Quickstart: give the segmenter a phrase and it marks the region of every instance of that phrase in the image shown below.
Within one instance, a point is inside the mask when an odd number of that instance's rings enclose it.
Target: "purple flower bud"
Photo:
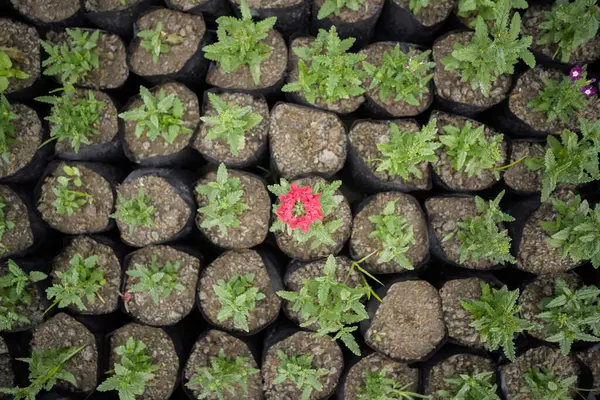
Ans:
[[[583,68],[579,67],[580,66],[576,66],[572,68],[570,72],[570,77],[572,81],[575,81],[581,79],[581,76],[584,71]]]
[[[596,95],[597,91],[598,90],[594,87],[590,85],[587,85],[581,89],[581,91],[584,95],[586,99]]]

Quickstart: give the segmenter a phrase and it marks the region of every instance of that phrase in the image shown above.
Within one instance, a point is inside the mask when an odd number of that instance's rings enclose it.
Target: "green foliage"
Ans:
[[[117,194],[117,202],[115,212],[112,217],[121,221],[129,226],[129,232],[132,233],[136,227],[152,227],[155,225],[154,221],[154,217],[156,213],[156,209],[151,198],[149,196],[145,195],[143,187],[140,187],[136,198],[128,200],[119,192]]]
[[[472,315],[469,317],[474,320],[471,324],[479,334],[482,341],[490,351],[494,351],[501,347],[505,355],[509,360],[514,361],[515,357],[514,336],[526,330],[534,329],[536,325],[518,317],[518,314],[521,308],[517,303],[519,295],[519,289],[509,291],[505,285],[502,289],[490,288],[487,283],[481,283],[482,294],[479,299],[465,300],[461,300],[461,306]]]
[[[277,291],[278,295],[285,300],[291,302],[293,311],[299,313],[301,321],[300,327],[308,327],[316,323],[318,328],[316,336],[325,336],[331,333],[335,333],[334,340],[340,339],[354,354],[360,355],[360,349],[352,334],[358,328],[348,326],[369,318],[364,305],[361,301],[364,298],[370,296],[371,288],[366,285],[358,285],[352,288],[345,282],[340,282],[336,279],[335,274],[337,267],[335,257],[330,255],[327,260],[324,267],[324,275],[317,278],[308,279],[303,281],[302,286],[299,292],[285,291]]]
[[[50,391],[58,381],[67,382],[75,386],[77,383],[75,377],[66,367],[66,363],[85,348],[88,345],[83,345],[77,347],[55,348],[40,350],[33,350],[31,358],[19,358],[18,360],[29,364],[29,386],[21,388],[22,387],[8,388],[0,387],[0,392],[14,396],[14,400],[26,399],[27,400],[36,400],[39,392],[43,390]]]
[[[410,270],[414,269],[412,263],[404,254],[409,250],[410,246],[416,243],[414,236],[413,229],[406,218],[401,216],[397,215],[395,207],[397,200],[393,200],[388,202],[384,208],[383,212],[378,215],[373,215],[368,217],[369,221],[374,224],[374,229],[369,235],[370,238],[376,238],[383,248],[378,251],[378,258],[377,263],[381,264],[392,261],[404,268]]]
[[[352,38],[340,40],[335,25],[328,31],[320,29],[316,38],[309,47],[293,47],[293,52],[299,57],[298,66],[299,75],[297,82],[291,82],[282,87],[283,92],[301,92],[309,103],[314,104],[319,99],[328,104],[341,100],[362,95],[366,91],[362,87],[362,79],[366,76],[366,72],[359,67],[361,61],[366,58],[366,54],[348,53],[356,39]]]
[[[369,76],[372,77],[370,89],[379,88],[379,96],[382,101],[386,101],[391,96],[395,96],[395,101],[404,101],[409,104],[414,106],[418,106],[423,97],[423,95],[429,91],[429,83],[433,77],[433,73],[429,73],[435,68],[435,63],[429,61],[429,56],[432,51],[420,51],[410,48],[407,54],[401,50],[399,43],[393,49],[385,53],[379,66],[377,67],[363,60],[363,67]]]
[[[178,273],[181,267],[179,262],[172,263],[169,261],[162,266],[158,264],[156,255],[152,255],[150,266],[138,264],[133,265],[135,269],[126,271],[127,275],[138,279],[129,289],[130,293],[150,293],[152,297],[153,302],[158,305],[161,298],[166,299],[174,290],[181,291],[186,288],[182,283]]]
[[[233,395],[239,394],[236,386],[240,386],[245,394],[248,394],[247,381],[249,376],[257,374],[261,370],[249,367],[249,358],[239,356],[235,358],[226,355],[222,347],[218,352],[218,357],[210,357],[210,367],[206,366],[195,366],[196,375],[185,386],[195,391],[197,389],[201,391],[197,398],[200,399],[206,399],[216,395],[219,400],[224,400],[223,394],[227,392]]]
[[[485,133],[485,127],[482,125],[477,128],[473,127],[470,121],[467,121],[462,128],[450,125],[443,126],[446,135],[440,135],[439,139],[455,170],[459,172],[466,173],[468,177],[479,176],[485,171],[491,171],[498,180],[500,178],[498,170],[494,169],[499,161],[504,163],[505,159],[501,151],[503,139],[503,134],[496,134],[488,137]]]
[[[161,54],[169,52],[169,45],[178,45],[184,42],[185,39],[182,36],[174,34],[168,34],[162,31],[163,27],[162,22],[158,22],[156,25],[154,30],[145,30],[138,33],[137,37],[141,38],[141,47],[151,54],[153,63],[157,65]]]
[[[383,369],[376,371],[367,371],[363,374],[364,386],[357,386],[356,400],[403,400],[426,399],[432,398],[429,396],[425,396],[415,393],[406,390],[410,384],[403,385],[395,379],[387,378],[387,370]]]
[[[327,17],[333,13],[334,15],[339,16],[340,11],[345,8],[354,11],[359,11],[361,6],[365,4],[365,0],[325,0],[325,1],[319,10],[317,15],[317,19],[321,20]],[[369,7],[366,4],[365,7]]]
[[[185,112],[183,104],[177,95],[173,93],[167,96],[164,89],[160,89],[158,95],[153,96],[147,88],[140,86],[140,96],[144,103],[137,108],[119,114],[119,117],[127,121],[136,121],[136,126],[135,135],[139,138],[145,133],[147,138],[151,141],[156,140],[160,135],[167,143],[172,144],[180,134],[185,135],[191,135],[194,131],[186,127],[182,118]]]
[[[421,163],[428,162],[436,162],[438,158],[435,152],[441,145],[436,139],[437,133],[437,119],[432,119],[427,125],[423,126],[419,132],[405,131],[400,129],[396,123],[389,123],[390,137],[389,142],[385,143],[378,143],[377,148],[382,155],[382,159],[370,159],[371,162],[379,162],[376,171],[381,172],[385,171],[390,175],[399,176],[406,180],[410,179],[411,175],[421,179],[423,175],[419,167]]]
[[[235,275],[228,281],[218,280],[216,285],[211,286],[221,306],[220,310],[217,317],[218,321],[221,322],[229,319],[233,319],[235,328],[249,332],[248,319],[250,312],[256,309],[256,303],[266,298],[265,295],[256,287],[253,284],[255,276],[252,272],[241,276]]]
[[[428,7],[431,4],[429,3],[433,4],[432,0],[409,0],[409,8],[412,13],[416,15],[421,11],[421,9]],[[439,0],[442,1],[446,1],[444,0]]]
[[[546,19],[539,26],[542,30],[542,34],[538,42],[540,44],[555,44],[557,47],[554,57],[560,54],[560,61],[564,63],[568,62],[572,53],[596,36],[598,30],[600,18],[600,8],[595,0],[556,0],[551,10],[544,13]]]
[[[79,28],[73,29],[66,28],[66,32],[68,36],[66,40],[61,44],[53,45],[43,40],[39,42],[49,57],[41,63],[43,67],[47,67],[44,72],[44,75],[55,76],[60,75],[60,80],[64,83],[78,84],[83,81],[91,70],[99,68],[99,58],[96,49],[100,31],[95,29],[92,34]]]
[[[104,271],[102,267],[98,265],[98,256],[91,256],[84,259],[80,254],[75,254],[72,258],[69,266],[64,272],[56,271],[56,275],[59,282],[46,290],[48,299],[55,299],[49,309],[57,305],[62,308],[73,305],[80,311],[86,311],[87,309],[82,300],[85,298],[89,303],[94,304],[97,295],[103,301],[98,292],[106,282],[104,278]]]
[[[528,393],[532,400],[573,400],[573,392],[577,383],[577,376],[575,375],[562,378],[557,377],[551,369],[546,367],[541,368],[536,367],[528,369],[523,376],[525,383],[524,387],[521,389],[521,393]]]
[[[243,18],[239,19],[229,16],[222,16],[217,19],[217,34],[218,42],[204,47],[205,58],[218,62],[225,72],[233,72],[246,64],[249,68],[255,85],[260,85],[260,64],[271,56],[273,48],[264,42],[277,20],[277,17],[270,17],[258,22],[254,23],[246,0],[241,0],[240,11]]]
[[[497,385],[493,383],[495,379],[493,371],[470,374],[462,374],[458,376],[446,379],[445,382],[450,388],[438,391],[437,395],[443,398],[455,400],[501,400],[497,393]]]
[[[13,63],[12,59],[23,58],[26,60],[26,55],[20,51],[14,48],[10,48],[0,47],[0,94],[4,92],[8,87],[9,83],[9,79],[13,78],[20,79],[27,79],[30,75],[24,72],[17,67],[13,67]]]
[[[158,371],[158,366],[151,363],[152,359],[148,352],[146,344],[139,340],[129,337],[125,345],[117,347],[114,351],[120,358],[120,363],[115,362],[112,376],[108,378],[98,386],[97,390],[102,392],[118,390],[120,400],[134,400],[139,396],[144,394],[147,383],[155,377],[154,372]]]
[[[4,95],[0,95],[0,162],[10,164],[13,157],[10,152],[9,147],[16,143],[15,134],[15,127],[13,122],[19,118],[17,114],[13,112],[10,104]]]
[[[51,123],[51,140],[64,141],[68,140],[76,153],[79,151],[81,145],[91,145],[90,137],[100,135],[100,111],[105,107],[105,103],[96,99],[93,92],[89,90],[86,97],[82,96],[78,96],[72,85],[67,85],[61,96],[45,96],[37,97],[36,100],[44,103],[51,104],[52,108],[50,114],[44,119]]]
[[[66,213],[69,217],[75,212],[80,210],[82,206],[89,203],[92,204],[94,199],[90,194],[77,190],[69,189],[72,187],[78,188],[82,186],[81,175],[79,168],[65,165],[63,168],[64,175],[58,176],[56,179],[56,186],[52,186],[52,191],[55,195],[56,199],[51,203],[54,207],[57,214],[61,215]]]
[[[9,259],[7,263],[7,270],[4,275],[0,276],[0,330],[12,330],[15,323],[20,323],[27,324],[31,322],[26,316],[18,313],[17,306],[31,304],[32,299],[32,295],[28,289],[31,284],[46,279],[47,275],[38,271],[33,271],[28,274],[23,271],[13,260]]]
[[[243,107],[228,104],[217,95],[209,92],[208,96],[210,103],[218,114],[213,116],[206,115],[200,118],[203,122],[209,126],[208,133],[205,140],[210,140],[223,139],[229,144],[231,153],[236,156],[239,154],[239,150],[244,150],[246,142],[245,134],[262,122],[263,118],[260,114],[250,112],[253,109],[249,106]]]
[[[514,73],[514,67],[521,58],[530,68],[535,67],[535,59],[533,55],[528,49],[533,41],[531,36],[520,37],[521,19],[519,12],[514,14],[510,23],[510,28],[507,30],[510,12],[509,0],[501,0],[497,5],[501,9],[495,19],[495,23],[490,36],[487,24],[481,16],[476,17],[475,32],[471,42],[467,44],[455,43],[452,53],[441,60],[446,70],[454,70],[458,71],[463,82],[469,82],[472,89],[481,91],[487,98],[490,94],[491,84],[504,74],[510,75]]]
[[[199,186],[195,189],[198,193],[208,198],[208,204],[197,211],[204,216],[200,227],[207,229],[211,229],[217,226],[222,234],[226,235],[229,227],[240,228],[240,223],[239,216],[249,208],[244,197],[243,185],[238,177],[228,177],[227,169],[224,164],[220,164],[217,171],[216,180]]]
[[[1,242],[3,238],[4,233],[9,230],[11,230],[15,227],[15,223],[11,220],[8,219],[5,213],[4,208],[7,206],[2,198],[0,198],[0,250],[2,250],[4,246]]]
[[[501,0],[459,0],[457,14],[461,17],[467,17],[479,15],[486,21],[495,19],[497,14],[503,12]],[[528,9],[528,4],[526,0],[509,0],[509,5],[511,9]]]
[[[515,221],[513,217],[503,212],[500,207],[500,202],[504,194],[503,190],[494,200],[486,201],[479,197],[475,197],[477,215],[473,217],[469,217],[457,222],[457,228],[443,239],[444,242],[455,236],[459,243],[460,263],[462,264],[468,260],[477,263],[481,257],[490,260],[497,264],[510,263],[517,262],[510,252],[511,248],[511,239],[506,229],[500,229],[499,223]]]
[[[323,368],[316,369],[312,367],[313,357],[311,354],[288,356],[283,350],[277,350],[276,354],[280,362],[277,375],[273,382],[275,385],[283,383],[287,381],[293,382],[297,389],[302,391],[301,400],[309,400],[313,390],[320,391],[324,388],[319,381],[319,377],[327,375],[329,371]]]

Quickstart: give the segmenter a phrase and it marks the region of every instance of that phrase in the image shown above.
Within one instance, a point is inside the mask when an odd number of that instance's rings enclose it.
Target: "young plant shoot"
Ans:
[[[6,250],[6,246],[2,242],[4,234],[8,231],[15,228],[15,224],[12,220],[8,219],[7,215],[5,213],[4,209],[6,206],[4,199],[0,198],[0,255],[1,257]]]
[[[409,8],[412,13],[416,15],[418,15],[422,9],[423,9],[434,3],[435,0],[409,0]],[[446,1],[447,0],[437,0],[441,2]]]
[[[497,15],[503,12],[502,0],[458,0],[458,8],[457,15],[460,17],[467,18],[473,16],[481,16],[486,21],[495,20]],[[509,5],[510,9],[527,9],[528,5],[527,0],[509,0]]]
[[[27,61],[27,58],[25,54],[19,50],[14,48],[10,48],[0,47],[0,95],[8,88],[9,83],[9,79],[27,79],[30,75],[24,72],[13,64],[13,60],[21,59]]]
[[[416,243],[414,236],[413,229],[406,218],[401,216],[397,215],[395,207],[396,201],[388,201],[381,214],[369,216],[368,220],[374,224],[374,229],[369,235],[370,238],[376,238],[382,247],[378,252],[378,258],[377,263],[381,264],[393,261],[400,266],[408,270],[414,269],[412,264],[405,254],[409,250],[410,246]]]
[[[153,301],[157,306],[161,299],[165,299],[170,296],[173,291],[181,291],[185,289],[184,285],[181,282],[178,272],[181,267],[179,262],[172,263],[169,261],[162,265],[157,264],[157,258],[154,254],[151,259],[151,265],[134,264],[134,269],[126,271],[127,275],[134,278],[134,283],[129,289],[129,293],[150,293]]]
[[[89,194],[76,189],[82,186],[81,175],[79,168],[65,165],[63,168],[64,175],[58,176],[56,179],[56,186],[52,187],[52,192],[55,194],[56,198],[52,203],[55,209],[56,213],[60,215],[65,214],[72,216],[74,212],[79,212],[84,205],[93,203],[93,197]],[[74,186],[75,190],[72,189]]]
[[[11,164],[14,160],[15,156],[10,151],[10,147],[16,143],[15,133],[16,133],[15,123],[14,122],[19,119],[18,115],[12,111],[12,106],[4,95],[0,95],[0,164]]]
[[[151,198],[144,193],[144,190],[141,186],[138,190],[138,196],[132,200],[125,199],[121,193],[117,192],[117,203],[115,207],[115,212],[112,217],[121,221],[129,226],[129,232],[132,233],[136,227],[144,226],[145,227],[150,227],[154,226],[154,218],[156,211],[156,209]]]
[[[557,377],[551,369],[546,367],[541,368],[536,367],[528,369],[523,376],[525,384],[520,393],[528,393],[532,400],[573,400],[574,390],[577,384],[578,377],[575,375],[563,378]]]
[[[152,60],[154,64],[158,63],[161,54],[169,52],[169,46],[175,46],[184,42],[184,37],[176,34],[168,34],[163,31],[163,26],[161,22],[158,22],[153,30],[145,30],[138,33],[137,36],[142,39],[140,44],[142,48],[152,55]]]
[[[324,388],[319,381],[319,377],[327,375],[329,371],[323,368],[316,369],[312,366],[313,358],[312,354],[298,355],[293,355],[289,356],[282,350],[277,350],[276,355],[281,362],[278,369],[278,373],[272,384],[278,385],[288,381],[293,383],[298,389],[302,391],[301,400],[309,400],[313,390],[320,391]]]
[[[483,372],[471,374],[462,374],[458,376],[447,379],[444,381],[448,385],[448,389],[438,391],[437,395],[443,399],[461,400],[502,400],[497,394],[497,386],[494,382],[494,372]]]
[[[364,386],[357,386],[356,400],[404,400],[427,399],[431,396],[426,396],[408,391],[407,389],[410,384],[403,385],[395,379],[388,378],[387,369],[380,369],[382,370],[374,371],[370,370],[363,373]]]
[[[360,8],[365,2],[365,0],[325,0],[325,1],[319,10],[317,15],[317,19],[321,20],[327,17],[332,14],[339,16],[340,11],[345,8],[353,11],[358,12]]]
[[[221,306],[217,318],[219,322],[231,319],[233,319],[234,327],[249,332],[248,319],[250,312],[255,310],[258,302],[265,299],[265,295],[256,287],[253,284],[255,276],[252,272],[241,276],[235,275],[228,281],[218,280],[216,284],[212,286],[214,292]]]

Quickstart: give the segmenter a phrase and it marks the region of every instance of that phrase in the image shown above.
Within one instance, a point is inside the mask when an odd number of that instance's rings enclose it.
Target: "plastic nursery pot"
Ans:
[[[540,192],[542,187],[541,179],[542,175],[541,171],[532,171],[528,169],[524,162],[520,162],[505,171],[503,177],[505,183],[508,188],[519,195],[525,196],[535,194]],[[510,156],[507,163],[513,163],[525,157],[543,158],[545,151],[545,139],[516,139],[510,141]]]
[[[102,0],[88,0],[84,2],[85,18],[92,23],[100,28],[117,34],[126,38],[131,38],[133,34],[133,27],[134,23],[141,13],[150,7],[161,5],[161,0],[129,0],[130,5],[124,7],[119,4],[108,5]]]
[[[165,0],[167,7],[175,10],[184,12],[195,15],[202,15],[209,26],[213,26],[219,17],[232,14],[230,5],[227,0],[204,0],[200,1],[192,0]]]
[[[30,1],[24,0],[10,0],[12,7],[22,16],[29,21],[46,30],[63,28],[69,26],[83,26],[84,22],[82,4],[81,0],[34,0]]]
[[[261,20],[271,17],[277,17],[277,21],[274,28],[281,33],[287,41],[292,34],[299,32],[307,34],[309,29],[309,18],[310,2],[305,0],[289,0],[285,2],[280,2],[275,4],[267,0],[262,0],[255,2],[249,2],[250,11],[254,18]],[[228,0],[237,17],[241,16],[239,5],[239,0]]]

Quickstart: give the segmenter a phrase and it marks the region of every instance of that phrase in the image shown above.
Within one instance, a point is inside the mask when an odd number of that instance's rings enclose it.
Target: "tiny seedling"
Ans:
[[[86,311],[87,309],[83,302],[84,298],[89,304],[94,304],[97,296],[102,302],[103,300],[99,292],[106,282],[104,278],[104,269],[98,264],[99,256],[91,256],[84,259],[80,254],[75,254],[71,259],[69,267],[64,271],[56,271],[56,276],[59,281],[45,291],[49,300],[55,299],[46,312],[55,306],[62,308],[73,305],[80,311]]]
[[[36,399],[39,392],[43,390],[50,391],[60,381],[68,382],[74,386],[77,385],[76,379],[72,373],[67,369],[67,364],[70,360],[84,349],[88,345],[84,345],[75,347],[52,348],[40,350],[34,349],[30,358],[18,358],[17,360],[27,363],[29,366],[28,387],[18,387],[10,388],[0,387],[0,393],[12,395],[14,400],[32,400]]]
[[[503,139],[503,134],[497,134],[489,136],[485,135],[485,128],[482,124],[477,128],[473,127],[470,121],[467,121],[462,128],[451,125],[444,126],[445,135],[440,135],[439,139],[454,169],[459,172],[466,173],[468,177],[479,176],[485,171],[491,171],[498,180],[500,177],[495,165],[500,162],[504,162],[504,157],[501,152]]]
[[[313,356],[310,354],[289,356],[282,350],[277,350],[276,355],[280,362],[278,369],[278,373],[273,382],[276,385],[281,384],[288,381],[293,383],[298,390],[302,391],[301,400],[309,400],[313,390],[320,391],[324,388],[319,381],[319,378],[328,374],[329,370],[322,368],[317,369],[313,367]]]
[[[501,347],[505,355],[511,361],[515,361],[515,354],[514,335],[527,330],[535,329],[536,324],[527,321],[518,317],[521,308],[517,303],[519,295],[519,289],[509,291],[505,285],[502,289],[490,288],[487,283],[481,283],[482,294],[479,299],[465,300],[461,300],[461,306],[472,315],[469,317],[474,320],[471,325],[478,332],[480,337],[486,348],[493,352]]]
[[[360,63],[366,58],[366,54],[350,53],[348,51],[356,40],[352,38],[340,39],[335,26],[332,26],[329,31],[320,29],[316,39],[307,47],[300,46],[291,48],[298,57],[298,81],[287,83],[281,90],[285,92],[300,92],[310,104],[315,104],[318,99],[330,104],[340,100],[362,95],[365,91],[362,86],[363,80],[366,76],[366,72],[360,67]]]
[[[480,15],[483,19],[487,21],[496,19],[496,16],[503,11],[501,0],[458,0],[458,8],[457,15],[464,18]],[[527,0],[509,0],[509,5],[511,9],[527,9],[528,5]]]
[[[136,125],[135,134],[138,138],[145,134],[150,141],[155,141],[158,137],[162,137],[167,143],[171,144],[176,140],[179,135],[191,135],[194,131],[186,126],[183,117],[185,112],[183,104],[177,95],[173,93],[167,96],[165,90],[161,88],[155,97],[147,88],[140,86],[140,96],[143,102],[139,107],[120,114],[118,116],[126,121],[135,121]]]
[[[436,119],[432,119],[427,125],[423,126],[421,130],[417,132],[403,130],[395,123],[390,123],[389,126],[390,137],[388,142],[377,143],[377,149],[382,155],[380,159],[370,159],[370,163],[377,163],[376,172],[386,172],[390,175],[399,176],[406,180],[413,176],[419,179],[423,177],[420,167],[421,163],[434,162],[438,160],[436,151],[441,145],[436,139],[438,131]]]
[[[263,118],[260,114],[250,112],[252,109],[250,106],[242,107],[231,105],[226,102],[217,95],[209,92],[208,97],[211,105],[216,111],[217,115],[206,115],[200,118],[209,128],[206,136],[206,140],[214,140],[221,139],[226,141],[230,148],[231,153],[235,156],[239,155],[239,151],[245,149],[246,141],[245,134],[262,122]]]
[[[193,390],[198,390],[201,392],[197,398],[202,399],[211,398],[215,396],[220,400],[224,400],[224,393],[227,392],[233,395],[239,395],[237,386],[241,387],[244,394],[248,393],[247,381],[249,376],[257,374],[261,371],[255,368],[251,368],[249,364],[249,358],[239,356],[234,358],[226,355],[224,349],[221,347],[217,357],[210,357],[210,366],[195,366],[196,374],[185,386]]]
[[[458,376],[446,379],[445,382],[448,386],[448,389],[440,390],[436,393],[441,399],[463,400],[501,400],[497,393],[497,386],[494,382],[494,372],[483,372],[471,374],[462,374]]]
[[[157,65],[161,54],[169,52],[169,46],[178,45],[184,42],[185,38],[176,34],[170,34],[163,32],[163,23],[158,22],[153,30],[145,30],[138,33],[137,37],[141,38],[141,47],[151,54],[153,63]]]
[[[13,161],[14,157],[9,150],[11,146],[16,143],[15,132],[16,134],[16,129],[14,123],[20,117],[15,113],[13,112],[10,104],[4,95],[0,95],[0,163],[10,165]]]
[[[382,101],[386,101],[389,97],[393,97],[395,101],[402,101],[414,106],[418,106],[422,100],[424,95],[429,91],[429,83],[433,77],[432,71],[436,64],[429,61],[430,51],[420,51],[410,48],[407,53],[402,51],[398,43],[393,49],[385,53],[379,66],[373,65],[363,60],[363,67],[371,79],[370,89],[377,88],[379,97]]]
[[[229,178],[227,169],[224,164],[220,164],[216,176],[216,180],[197,186],[196,191],[207,198],[209,204],[198,209],[198,213],[203,214],[202,222],[200,226],[205,229],[211,229],[217,226],[220,233],[227,236],[228,228],[240,228],[240,223],[239,216],[249,208],[244,197],[244,191],[240,178],[236,177]]]
[[[395,207],[397,200],[392,200],[387,203],[382,212],[378,215],[373,215],[368,217],[369,221],[373,223],[374,227],[373,231],[369,235],[370,238],[375,238],[380,243],[382,247],[378,254],[378,258],[377,263],[381,264],[393,261],[403,268],[410,270],[414,269],[410,260],[406,257],[405,253],[409,250],[410,246],[416,243],[414,236],[413,229],[406,218],[397,214]]]
[[[228,281],[218,280],[216,284],[212,286],[214,292],[221,306],[216,319],[220,322],[233,318],[234,327],[249,332],[248,319],[250,312],[255,310],[257,303],[266,298],[265,296],[254,284],[255,275],[251,272],[241,276],[235,275]]]
[[[248,66],[254,82],[258,86],[261,82],[261,63],[272,55],[273,47],[264,42],[277,21],[277,17],[270,17],[258,22],[254,23],[246,0],[241,0],[240,9],[242,18],[240,19],[229,16],[219,17],[216,21],[218,26],[217,31],[218,42],[204,47],[203,50],[207,59],[218,62],[222,69],[228,73],[234,72],[243,66]]]
[[[335,276],[337,268],[335,258],[330,255],[325,263],[323,276],[304,280],[300,292],[284,291],[277,291],[278,296],[292,303],[292,310],[300,315],[301,327],[307,327],[316,324],[317,328],[316,336],[325,336],[331,333],[335,333],[333,340],[339,339],[355,354],[360,356],[360,349],[352,334],[358,328],[348,326],[369,318],[361,299],[370,297],[371,287],[367,285],[359,285],[352,287],[345,282],[338,281]]]
[[[136,227],[151,227],[155,226],[154,217],[156,213],[156,209],[151,198],[145,194],[144,189],[140,187],[136,198],[132,199],[126,199],[119,191],[117,194],[117,199],[116,210],[112,217],[119,220],[128,225],[130,234],[133,232]]]
[[[144,394],[148,382],[155,377],[154,372],[158,371],[158,366],[152,363],[152,358],[149,353],[146,344],[142,341],[129,337],[125,345],[117,347],[114,351],[116,355],[120,357],[120,363],[115,362],[114,366],[113,375],[108,378],[98,386],[97,390],[103,392],[115,390],[118,391],[120,400],[134,400],[139,396]]]
[[[534,367],[526,371],[523,377],[525,383],[520,393],[527,393],[532,400],[572,400],[578,379],[576,375],[561,377],[556,376],[552,369],[545,367]]]
[[[5,274],[0,277],[0,331],[12,330],[15,323],[29,324],[31,321],[24,315],[18,313],[17,306],[22,305],[29,305],[32,301],[32,294],[29,289],[32,283],[38,282],[47,278],[47,275],[38,271],[33,271],[29,273],[24,272],[13,260],[9,259],[7,263],[7,269]]]
[[[65,165],[63,168],[64,175],[58,176],[56,179],[56,185],[52,187],[52,191],[55,195],[56,199],[51,203],[54,207],[57,214],[61,215],[66,213],[68,216],[72,216],[74,212],[80,211],[81,207],[88,203],[93,204],[93,196],[85,192],[78,190],[72,190],[71,187],[80,188],[82,185],[80,168]]]
[[[6,232],[15,228],[15,224],[13,221],[9,219],[4,210],[6,206],[4,199],[0,198],[0,250],[4,247],[2,243],[3,237]]]
[[[600,8],[595,0],[556,0],[551,10],[544,12],[545,20],[538,27],[543,31],[538,41],[539,44],[550,44],[556,46],[556,51],[554,57],[560,56],[559,58],[561,62],[566,63],[570,60],[571,54],[597,35],[600,19]]]
[[[317,19],[321,20],[327,17],[332,14],[339,16],[341,9],[347,9],[358,12],[360,10],[361,6],[365,4],[365,0],[325,0],[323,4],[320,8],[317,15]],[[369,7],[366,4],[365,7]]]
[[[72,85],[68,85],[63,89],[58,89],[63,91],[62,96],[45,96],[37,97],[35,100],[52,105],[51,113],[44,119],[50,123],[51,128],[50,139],[43,144],[54,140],[60,141],[69,141],[75,153],[78,153],[81,145],[91,145],[91,137],[100,135],[100,112],[105,107],[105,103],[96,99],[94,94],[90,89],[87,93],[88,96],[78,95]]]
[[[384,369],[376,371],[366,371],[363,375],[364,385],[356,387],[356,400],[404,400],[429,399],[432,397],[422,395],[408,391],[409,384],[402,385],[401,383],[394,379],[387,377],[388,371]]]
[[[435,0],[409,0],[409,8],[412,13],[416,15],[419,14],[421,10],[427,7],[431,4],[433,4]],[[437,0],[441,2],[446,1],[444,0]]]
[[[340,203],[344,200],[343,196],[335,194],[337,190],[341,185],[341,181],[327,182],[318,182],[312,187],[308,186],[298,187],[296,183],[290,184],[286,179],[281,179],[279,184],[269,185],[268,190],[279,198],[279,204],[273,204],[272,211],[276,217],[270,229],[271,232],[284,232],[291,236],[296,243],[304,243],[311,242],[311,250],[323,245],[335,245],[332,235],[341,227],[342,223],[338,218],[324,223],[324,218],[334,213]]]
[[[182,283],[179,274],[181,267],[179,262],[172,263],[169,261],[162,265],[158,265],[156,255],[152,255],[150,265],[135,264],[134,269],[126,271],[127,275],[133,278],[135,283],[129,288],[129,292],[134,293],[150,293],[154,303],[158,305],[161,299],[165,299],[169,297],[173,291],[181,291],[186,288]]]
[[[443,239],[443,242],[455,237],[459,244],[460,264],[462,264],[469,260],[476,263],[482,258],[490,260],[497,264],[512,263],[516,262],[515,258],[511,255],[511,238],[506,229],[501,229],[500,224],[504,222],[510,222],[515,221],[513,217],[503,212],[500,207],[500,202],[504,194],[503,190],[494,200],[486,201],[477,196],[475,199],[477,215],[473,217],[467,217],[457,222],[457,228]]]
[[[29,78],[30,75],[24,72],[13,64],[13,60],[21,60],[24,62],[28,62],[26,54],[17,49],[13,48],[0,47],[0,94],[4,92],[8,88],[9,80],[13,78],[22,80]]]
[[[60,44],[54,45],[45,41],[39,41],[49,57],[41,63],[43,67],[47,67],[43,75],[56,76],[60,75],[60,80],[64,83],[77,84],[82,82],[91,70],[99,68],[99,57],[97,53],[97,43],[100,31],[95,29],[92,34],[79,28],[73,29],[66,28],[67,38]]]

